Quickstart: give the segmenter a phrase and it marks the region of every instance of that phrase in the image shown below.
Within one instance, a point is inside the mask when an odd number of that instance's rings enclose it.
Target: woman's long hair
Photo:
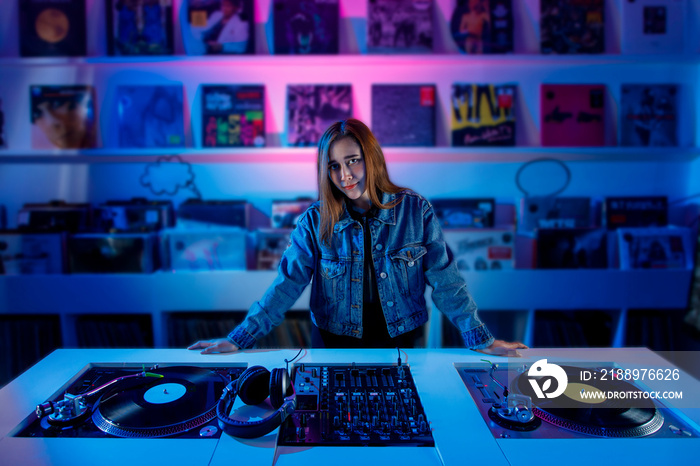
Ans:
[[[317,163],[318,167],[318,184],[321,213],[320,238],[322,243],[329,244],[335,225],[338,221],[344,209],[345,194],[339,191],[331,180],[328,172],[329,154],[332,145],[335,141],[347,137],[352,138],[360,147],[364,161],[366,173],[366,189],[372,204],[378,208],[385,209],[395,206],[401,199],[396,200],[388,204],[381,204],[382,192],[391,193],[397,193],[404,189],[392,183],[389,178],[383,152],[377,140],[369,128],[359,120],[352,118],[334,123],[325,131],[319,142]]]

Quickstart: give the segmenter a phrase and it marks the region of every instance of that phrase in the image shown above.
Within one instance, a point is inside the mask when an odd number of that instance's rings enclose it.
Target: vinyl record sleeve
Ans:
[[[429,200],[431,204],[440,224],[443,229],[479,229],[490,228],[494,226],[495,210],[495,198],[438,198]]]
[[[513,16],[511,0],[457,0],[450,21],[450,32],[455,43],[462,53],[471,54],[498,54],[509,53],[513,51]]]
[[[605,5],[604,0],[540,0],[540,46],[542,54],[601,54],[605,52],[604,28],[604,15]]]
[[[580,228],[570,229],[542,229],[538,231],[536,244],[537,256],[537,268],[546,269],[553,269],[608,268],[608,260],[607,231],[603,229],[587,228]]]
[[[456,83],[452,85],[451,106],[451,122],[452,146],[514,146],[516,126],[515,107],[517,85],[511,84],[486,84]]]
[[[605,109],[606,89],[605,85],[593,84],[541,84],[540,98],[541,138],[542,146],[569,146],[573,147],[592,146],[605,146]]]
[[[33,149],[75,149],[92,148],[96,146],[96,132],[97,128],[94,99],[94,90],[93,86],[75,85],[57,85],[53,86],[30,86],[30,116],[32,125],[30,135]]]
[[[144,86],[118,86],[116,91],[117,107],[117,118],[120,147],[133,148],[184,147],[185,138],[184,129],[184,122],[183,89],[181,85],[162,85]]]
[[[381,146],[435,146],[435,121],[436,89],[434,84],[423,85],[419,84],[372,84],[372,130]]]
[[[283,254],[289,245],[290,241],[291,229],[261,229],[255,231],[255,270],[276,270]]]
[[[339,0],[272,0],[273,16],[274,54],[286,55],[337,54],[339,49]]]
[[[622,0],[621,5],[621,50],[623,54],[679,54],[683,53],[686,14],[686,0]]]
[[[263,147],[265,143],[264,105],[265,87],[261,85],[202,85],[202,139],[204,147]]]
[[[367,37],[367,47],[369,53],[431,53],[433,45],[433,0],[368,0]]]
[[[605,198],[603,209],[604,213],[605,223],[608,229],[613,229],[623,227],[660,227],[668,225],[668,201],[666,196],[626,196],[624,197],[609,197]]]
[[[19,15],[20,55],[24,57],[72,56],[86,56],[86,17],[85,0],[19,0]]]
[[[530,232],[542,228],[546,229],[565,228],[586,228],[595,226],[592,215],[591,197],[530,196],[521,198],[519,230]]]
[[[27,233],[15,231],[1,231],[0,236],[0,274],[8,275],[41,274],[60,274],[65,272],[65,233]]]
[[[254,0],[183,0],[182,8],[186,11],[181,17],[182,34],[185,50],[188,55],[234,54],[255,54],[255,46]]]
[[[292,146],[316,146],[322,134],[332,123],[352,117],[353,113],[352,86],[348,84],[329,85],[315,84],[308,85],[287,85],[287,124],[288,144]]]
[[[618,228],[617,234],[620,257],[620,269],[693,269],[693,263],[691,237],[691,232],[689,228],[681,227],[668,227],[664,228]]]
[[[118,56],[161,55],[168,55],[173,54],[173,0],[106,0],[107,42],[109,55]]]
[[[157,238],[154,234],[124,233],[117,234],[99,233],[74,234],[68,238],[68,268],[70,273],[151,273],[158,268]]]
[[[228,227],[217,227],[217,228],[193,229],[163,229],[160,234],[162,241],[167,247],[167,269],[174,271],[223,270],[245,270],[247,266],[247,232],[244,228]]]
[[[444,238],[452,253],[456,264],[459,270],[466,271],[509,270],[514,269],[515,247],[515,235],[513,229],[455,229],[444,231]]]
[[[673,84],[623,84],[621,89],[620,140],[622,146],[663,147],[673,147],[678,146],[678,86]]]

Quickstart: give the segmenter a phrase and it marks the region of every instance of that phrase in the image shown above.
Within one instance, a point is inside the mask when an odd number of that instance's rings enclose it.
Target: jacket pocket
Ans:
[[[411,295],[414,299],[413,293],[417,296],[422,296],[425,291],[425,284],[422,263],[422,257],[427,253],[427,249],[422,246],[409,246],[401,249],[394,253],[390,256],[392,265],[399,290],[405,296]]]
[[[345,290],[347,283],[345,275],[345,263],[343,262],[326,259],[321,259],[320,264],[320,276],[322,280],[322,288],[327,303],[332,304],[338,303],[344,299]]]

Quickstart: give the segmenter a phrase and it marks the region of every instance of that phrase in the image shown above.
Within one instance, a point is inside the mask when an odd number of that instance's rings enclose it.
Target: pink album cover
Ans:
[[[541,146],[605,146],[605,85],[597,84],[541,84],[541,104],[540,109],[541,117]]]

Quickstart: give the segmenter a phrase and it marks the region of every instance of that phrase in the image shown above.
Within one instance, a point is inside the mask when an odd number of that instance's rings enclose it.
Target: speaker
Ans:
[[[217,405],[217,412],[218,424],[223,431],[232,436],[242,438],[256,438],[266,435],[279,426],[296,409],[296,395],[287,370],[282,368],[277,368],[270,371],[261,366],[252,366],[244,371],[237,379],[228,384]],[[237,396],[248,405],[259,405],[269,397],[271,405],[275,410],[272,414],[260,420],[252,421],[239,421],[228,416]]]

